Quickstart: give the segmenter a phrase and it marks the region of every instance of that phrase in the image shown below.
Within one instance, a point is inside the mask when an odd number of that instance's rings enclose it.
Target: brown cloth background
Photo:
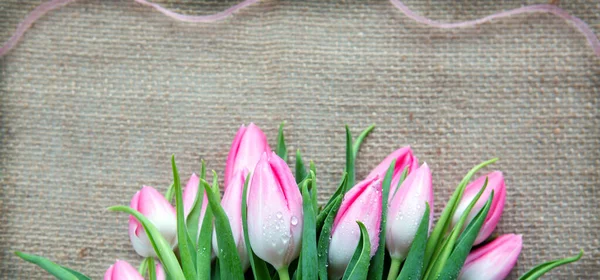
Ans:
[[[165,191],[172,178],[169,157],[174,152],[183,178],[198,170],[201,157],[222,176],[228,148],[239,125],[253,121],[263,128],[274,147],[278,123],[285,120],[290,153],[301,147],[305,158],[317,162],[321,202],[331,194],[344,168],[344,124],[349,124],[355,134],[373,122],[378,126],[363,146],[356,165],[359,180],[389,152],[410,143],[421,162],[427,161],[433,170],[437,214],[461,178],[475,164],[498,155],[502,160],[486,171],[503,170],[508,188],[507,205],[497,233],[522,233],[525,245],[511,279],[543,261],[575,254],[582,247],[586,253],[582,260],[547,274],[546,279],[600,279],[599,219],[600,153],[600,62],[581,34],[561,19],[545,14],[522,15],[463,30],[440,30],[417,24],[396,10],[388,1],[287,1],[265,0],[224,21],[212,24],[179,23],[133,1],[82,0],[47,15],[34,25],[17,48],[0,60],[0,279],[29,279],[50,278],[40,269],[13,256],[15,250],[39,254],[99,279],[117,257],[138,265],[141,260],[128,242],[127,215],[105,211],[108,206],[126,203],[144,183]],[[445,21],[467,20],[541,1],[406,1],[407,5],[422,15]],[[0,41],[8,39],[19,21],[42,0],[1,0],[0,5]],[[600,34],[600,1],[583,0],[562,2],[560,6],[586,22]],[[221,11],[236,1],[161,1],[183,13],[206,14]]]

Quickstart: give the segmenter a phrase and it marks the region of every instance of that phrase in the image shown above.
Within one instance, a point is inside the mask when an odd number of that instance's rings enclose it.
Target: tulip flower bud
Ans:
[[[401,185],[397,192],[392,198],[389,205],[388,216],[386,224],[386,246],[392,258],[398,260],[402,260],[406,258],[419,226],[421,220],[426,210],[426,203],[430,205],[429,222],[431,228],[433,217],[433,192],[431,171],[426,163],[408,175]]]
[[[393,152],[389,155],[376,167],[370,172],[367,178],[373,177],[377,175],[381,178],[384,178],[393,160],[397,160],[394,167],[393,175],[390,187],[390,194],[394,193],[397,187],[405,168],[409,167],[408,168],[408,174],[409,174],[418,167],[418,159],[414,156],[410,146],[406,146],[397,150]],[[390,201],[392,196],[390,195],[387,200]]]
[[[245,271],[249,266],[249,259],[247,253],[244,236],[242,218],[242,202],[244,185],[246,177],[249,172],[245,169],[237,172],[232,178],[229,185],[225,191],[222,199],[221,204],[228,217],[232,233],[242,265],[242,270]],[[216,236],[216,232],[213,232],[212,244],[215,255],[219,253],[218,244]]]
[[[156,262],[156,266],[155,270],[156,274],[156,280],[166,280],[166,274],[160,262]]]
[[[135,194],[131,201],[130,207],[136,210],[148,218],[173,248],[177,243],[177,230],[176,213],[173,207],[158,191],[151,187],[145,186]],[[129,223],[129,233],[130,239],[135,250],[138,254],[144,257],[155,257],[157,256],[150,242],[142,225],[132,216],[130,216]]]
[[[185,189],[183,191],[183,200],[184,212],[186,219],[191,211],[195,201],[197,195],[199,184],[200,178],[196,174],[192,174],[186,185]],[[201,207],[201,213],[199,217],[198,230],[196,237],[196,239],[198,238],[200,233],[202,224],[207,207],[209,203],[207,197],[205,190],[203,193],[203,198]]]
[[[493,189],[494,195],[488,214],[476,239],[473,245],[478,245],[487,239],[493,232],[501,217],[505,202],[506,194],[504,178],[500,171],[495,171],[487,175],[482,176],[466,186],[462,198],[452,219],[453,226],[457,224],[460,218],[468,206],[483,186],[487,176],[488,180],[488,183],[486,188],[468,216],[468,219],[463,228],[464,229],[486,203]]]
[[[236,172],[245,169],[249,171],[247,172],[253,173],[255,167],[264,152],[270,154],[271,152],[265,135],[259,127],[252,123],[250,123],[246,128],[243,124],[238,131],[234,139],[226,162],[224,182],[226,188],[228,187],[232,178]]]
[[[107,271],[106,271],[104,276],[104,280],[145,280],[138,272],[135,268],[131,266],[127,261],[117,260],[115,264],[111,265]]]
[[[303,227],[303,218],[302,197],[291,171],[284,161],[274,153],[268,155],[264,153],[256,166],[248,196],[248,234],[252,249],[257,256],[271,264],[278,270],[287,267],[299,254],[301,247],[301,238]]]
[[[507,234],[499,237],[487,244],[473,251],[469,254],[461,271],[460,280],[473,280],[477,279],[496,280],[501,280],[506,278],[516,263],[522,247],[522,235]]]
[[[333,223],[331,240],[329,249],[328,258],[329,262],[328,271],[332,279],[339,279],[343,274],[351,259],[360,239],[360,229],[356,221],[359,221],[363,223],[368,232],[371,245],[371,257],[376,253],[379,243],[379,237],[381,217],[382,201],[382,185],[378,175],[362,181],[348,191],[345,195]]]

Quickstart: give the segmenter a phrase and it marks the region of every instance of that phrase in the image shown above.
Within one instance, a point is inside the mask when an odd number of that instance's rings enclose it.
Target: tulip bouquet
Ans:
[[[326,204],[319,205],[317,199],[317,172],[314,164],[305,165],[301,155],[297,150],[294,174],[287,164],[287,150],[281,125],[275,151],[271,150],[264,134],[256,125],[241,126],[234,139],[226,165],[222,199],[217,176],[213,170],[212,184],[207,181],[204,161],[198,175],[193,173],[183,189],[175,161],[172,157],[173,183],[164,196],[152,187],[145,186],[133,196],[130,206],[113,206],[108,210],[129,213],[129,236],[135,251],[144,258],[138,269],[123,261],[118,261],[105,272],[104,280],[145,279],[282,279],[389,279],[504,279],[514,266],[522,248],[521,235],[509,234],[493,237],[493,232],[502,214],[506,197],[505,182],[501,172],[496,171],[470,181],[479,170],[497,160],[493,159],[476,166],[463,178],[433,227],[434,196],[430,167],[425,163],[420,165],[409,147],[401,148],[389,155],[360,182],[355,183],[355,160],[362,142],[375,126],[368,127],[355,141],[346,126],[346,164],[340,184]],[[91,279],[81,273],[54,263],[43,257],[16,252],[18,256],[41,267],[59,279]],[[536,279],[553,268],[577,260],[583,255],[582,251],[578,256],[542,263],[523,275],[519,279]]]

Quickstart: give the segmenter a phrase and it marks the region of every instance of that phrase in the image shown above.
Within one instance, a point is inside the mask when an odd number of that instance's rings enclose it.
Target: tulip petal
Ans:
[[[255,168],[255,172],[252,177],[248,197],[248,216],[250,217],[248,227],[251,245],[256,255],[270,263],[278,269],[288,265],[291,261],[297,257],[300,251],[300,243],[303,223],[302,212],[302,199],[298,188],[290,169],[283,160],[273,152],[269,158],[265,152]]]
[[[467,258],[461,271],[459,278],[463,280],[478,279],[500,280],[506,278],[516,263],[522,247],[522,239],[520,235],[508,234],[499,237],[484,246],[479,248],[471,253]]]
[[[121,260],[117,260],[117,262],[110,267],[106,272],[104,276],[104,280],[143,280],[143,277],[139,274],[137,270],[130,265],[130,264],[126,262]]]

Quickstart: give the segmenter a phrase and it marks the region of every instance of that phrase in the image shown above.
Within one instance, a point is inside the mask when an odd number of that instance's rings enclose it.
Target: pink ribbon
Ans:
[[[454,23],[444,23],[432,20],[417,14],[408,8],[404,3],[399,0],[390,0],[392,4],[407,16],[417,22],[434,27],[448,29],[470,27],[475,26],[496,19],[503,18],[525,13],[532,13],[543,12],[555,15],[573,24],[586,38],[596,55],[600,57],[600,41],[589,26],[582,20],[570,14],[557,6],[548,4],[532,5],[501,12],[487,16],[483,18],[474,20]],[[36,21],[48,12],[75,1],[76,0],[53,0],[42,4],[29,13],[23,21],[18,26],[14,34],[9,39],[0,49],[0,58],[6,54],[17,45],[18,42],[32,25]],[[159,5],[145,0],[134,0],[136,2],[153,8],[167,16],[180,21],[198,23],[202,23],[213,22],[225,19],[240,10],[259,1],[260,0],[246,0],[223,11],[215,14],[201,16],[185,15],[174,12]]]

